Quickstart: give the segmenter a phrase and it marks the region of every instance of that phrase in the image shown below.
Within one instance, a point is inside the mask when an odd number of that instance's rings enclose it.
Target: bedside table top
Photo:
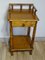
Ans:
[[[38,21],[39,20],[36,14],[36,11],[37,11],[32,4],[33,8],[29,10],[29,9],[23,9],[21,8],[21,9],[10,9],[8,10],[8,19],[9,21]],[[14,4],[10,4],[10,6],[14,7],[12,5],[14,5]],[[17,5],[21,5],[22,6],[22,4],[17,4]],[[30,4],[30,7],[31,7],[31,4]],[[24,5],[26,5],[24,4]],[[15,4],[16,5],[16,4]]]
[[[23,11],[17,10],[10,10],[9,13],[8,18],[10,21],[14,20],[19,20],[17,21],[23,20],[23,21],[27,20],[31,21],[32,20],[37,21],[38,20],[37,16],[33,15],[31,10],[30,12],[27,10],[21,10]]]

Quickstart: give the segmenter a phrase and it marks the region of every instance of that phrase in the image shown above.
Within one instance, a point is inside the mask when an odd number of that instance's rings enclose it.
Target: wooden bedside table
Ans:
[[[37,23],[38,19],[39,20],[36,14],[36,10],[37,11],[33,4],[11,4],[10,2],[9,6],[8,15],[8,20],[10,24],[10,35],[9,44],[9,48],[12,56],[13,54],[13,52],[24,51],[29,51],[31,55],[32,53],[33,47],[35,35]],[[14,36],[13,33],[13,27],[28,27],[27,35],[18,35]],[[30,31],[31,27],[35,28],[33,30],[33,34],[31,39],[30,35]],[[29,9],[22,9],[23,6],[29,6]],[[14,6],[20,6],[20,9],[14,9]]]

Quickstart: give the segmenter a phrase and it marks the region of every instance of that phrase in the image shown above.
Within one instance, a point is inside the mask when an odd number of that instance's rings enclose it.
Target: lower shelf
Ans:
[[[11,49],[12,47],[11,51],[27,51],[32,50],[31,45],[30,47],[31,41],[31,40],[29,36],[13,36],[12,41]]]

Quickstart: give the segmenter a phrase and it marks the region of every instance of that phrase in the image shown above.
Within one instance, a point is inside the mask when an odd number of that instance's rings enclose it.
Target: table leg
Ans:
[[[13,40],[12,42],[13,36],[13,30],[12,25],[12,21],[10,21],[10,43],[9,41],[10,48],[9,46],[11,55],[13,55],[13,52],[10,50],[13,48],[12,44]]]
[[[27,35],[30,36],[31,27],[28,27],[28,30]],[[29,54],[32,55],[32,50],[31,51],[30,49]],[[29,41],[30,43],[30,40]]]
[[[32,50],[31,51],[30,49],[29,54],[32,55]]]
[[[32,38],[31,43],[31,48],[33,48],[34,41],[35,37],[36,30],[37,22],[36,22],[35,26],[34,26]]]
[[[30,29],[32,28],[28,27],[28,30],[27,35],[30,36]]]

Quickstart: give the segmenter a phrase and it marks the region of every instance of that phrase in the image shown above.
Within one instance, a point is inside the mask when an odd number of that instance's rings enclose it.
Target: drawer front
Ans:
[[[26,27],[35,26],[35,23],[37,22],[33,21],[12,21],[12,26],[17,27]]]

